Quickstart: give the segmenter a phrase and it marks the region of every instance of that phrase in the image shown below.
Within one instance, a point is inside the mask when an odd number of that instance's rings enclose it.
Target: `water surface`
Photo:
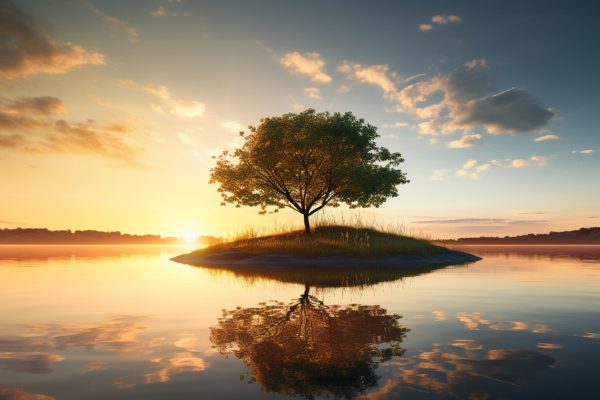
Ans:
[[[158,399],[321,398],[401,398],[414,399],[457,398],[596,398],[600,351],[600,247],[588,246],[475,246],[467,250],[484,258],[474,264],[403,274],[378,271],[349,275],[340,280],[310,272],[278,275],[191,267],[169,261],[171,257],[192,249],[178,246],[0,246],[0,399]]]

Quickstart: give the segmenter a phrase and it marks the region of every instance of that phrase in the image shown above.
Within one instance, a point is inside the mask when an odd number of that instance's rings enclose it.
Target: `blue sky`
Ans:
[[[176,234],[190,231],[223,234],[249,224],[261,227],[300,222],[295,214],[261,217],[252,209],[220,208],[216,187],[207,183],[212,154],[240,144],[235,131],[268,116],[314,108],[320,111],[351,111],[379,128],[381,144],[403,154],[410,183],[400,188],[400,195],[378,209],[360,211],[361,219],[400,226],[434,236],[497,235],[572,229],[600,224],[598,102],[600,55],[595,49],[599,36],[596,20],[600,7],[593,2],[517,1],[292,2],[284,1],[89,1],[0,1],[5,28],[0,28],[5,61],[0,63],[1,113],[21,119],[10,124],[0,122],[0,175],[9,194],[0,200],[0,219],[6,228],[17,225],[57,228],[89,228]],[[18,35],[14,23],[24,23],[31,28],[30,37]],[[330,215],[348,217],[354,213],[341,209]],[[50,49],[32,46],[34,35]]]

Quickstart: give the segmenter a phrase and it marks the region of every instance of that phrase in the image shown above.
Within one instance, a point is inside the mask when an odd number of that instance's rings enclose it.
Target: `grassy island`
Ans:
[[[307,257],[336,256],[369,257],[376,257],[394,255],[411,255],[428,256],[441,253],[447,250],[443,247],[435,245],[425,240],[384,232],[369,228],[330,225],[315,227],[312,234],[307,235],[302,230],[257,237],[240,238],[230,241],[221,243],[199,250],[194,253],[205,255],[217,252],[228,251],[238,251],[243,253],[256,255],[263,254],[283,254]]]
[[[316,227],[309,236],[302,230],[256,237],[251,236],[220,243],[172,258],[175,261],[195,265],[232,266],[249,265],[270,267],[277,266],[300,266],[313,265],[338,267],[375,265],[396,266],[446,264],[477,261],[477,257],[464,253],[451,250],[424,240],[389,232],[384,232],[371,228],[329,225]]]

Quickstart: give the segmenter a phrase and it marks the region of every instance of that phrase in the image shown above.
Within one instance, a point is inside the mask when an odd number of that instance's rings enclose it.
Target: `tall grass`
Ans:
[[[368,224],[358,218],[353,218],[351,222],[320,218],[316,220],[312,235],[304,235],[304,229],[277,229],[263,235],[257,230],[250,228],[239,233],[234,238],[198,251],[198,253],[207,254],[217,252],[234,250],[249,254],[288,254],[312,257],[338,255],[358,257],[367,257],[393,255],[411,255],[428,256],[445,252],[445,248],[434,245],[425,239],[412,237],[408,235],[404,226],[396,226],[384,228],[378,228]]]

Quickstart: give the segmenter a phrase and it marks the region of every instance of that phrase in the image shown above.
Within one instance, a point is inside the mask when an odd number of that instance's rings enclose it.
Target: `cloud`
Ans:
[[[548,343],[542,342],[537,344],[537,348],[551,350],[561,349],[563,346],[562,344]]]
[[[26,392],[24,390],[20,389],[4,388],[0,388],[0,399],[7,400],[55,400],[57,398],[41,394]]]
[[[381,89],[385,98],[393,104],[394,111],[408,114],[421,121],[418,125],[420,134],[433,136],[454,134],[458,132],[472,135],[474,129],[481,128],[490,134],[514,134],[540,131],[553,117],[555,112],[542,106],[539,100],[526,90],[515,87],[494,94],[494,79],[486,60],[476,59],[471,60],[447,74],[419,80],[424,75],[418,75],[403,79],[386,65],[371,65],[351,64],[345,61],[340,66],[339,70],[358,81],[376,86]],[[470,137],[472,145],[474,137]]]
[[[408,123],[404,122],[396,122],[392,124],[383,124],[383,127],[386,128],[401,128],[408,127],[409,125]]]
[[[325,68],[326,62],[318,52],[311,52],[301,53],[296,51],[296,52],[287,53],[279,59],[279,62],[287,69],[293,73],[307,76],[313,81],[324,84],[331,82],[332,80],[331,76],[326,73]]]
[[[457,219],[437,219],[416,221],[413,223],[418,224],[462,224],[466,223],[473,224],[487,224],[506,223],[510,221],[502,218],[459,218]]]
[[[164,6],[158,6],[156,9],[150,12],[150,15],[154,17],[161,17],[166,15],[166,10]]]
[[[320,100],[322,99],[320,92],[320,89],[315,87],[304,88],[304,94],[308,97],[313,99]]]
[[[492,168],[516,168],[514,169],[537,167],[545,167],[548,163],[548,157],[542,156],[533,156],[527,159],[514,159],[492,160],[487,162],[481,163],[473,159],[466,161],[463,165],[463,167],[456,172],[456,176],[462,176],[469,177],[472,179],[478,179],[481,173],[488,171]]]
[[[137,86],[137,82],[135,82],[134,80],[124,79],[123,79],[118,81],[118,85],[123,88],[133,88]]]
[[[436,181],[444,179],[446,175],[447,175],[449,171],[446,169],[435,169],[430,179]]]
[[[546,135],[538,137],[533,140],[535,142],[549,141],[560,140],[561,138],[562,137],[552,134],[548,134],[550,135]]]
[[[158,87],[151,85],[147,85],[144,89],[145,92],[163,100],[168,106],[171,114],[184,118],[192,118],[201,117],[205,112],[205,104],[199,101],[178,99],[173,97],[168,87],[163,85]]]
[[[589,155],[595,153],[595,150],[591,149],[586,149],[584,150],[574,150],[570,153],[575,154]]]
[[[200,372],[205,370],[207,366],[204,360],[190,352],[181,352],[176,354],[168,359],[157,359],[153,361],[157,369],[147,373],[139,375],[133,375],[117,379],[115,385],[120,388],[130,388],[140,384],[162,383],[167,382],[171,379],[171,375],[186,372]]]
[[[360,82],[370,84],[378,87],[386,93],[390,93],[396,91],[396,81],[399,77],[397,73],[390,72],[389,66],[385,65],[373,65],[365,66],[357,63],[353,64],[343,60],[338,67],[339,71],[344,73]]]
[[[0,224],[3,225],[26,225],[25,223],[20,221],[16,221],[0,220]]]
[[[512,88],[499,93],[466,102],[462,108],[456,114],[456,122],[458,126],[472,129],[476,126],[483,126],[490,134],[510,134],[535,131],[545,125],[555,115],[552,111],[545,109],[537,99],[527,91],[519,88]]]
[[[448,143],[448,147],[453,148],[468,148],[473,147],[481,141],[482,137],[480,134],[464,134],[460,139],[452,141]]]
[[[130,42],[133,44],[139,43],[139,34],[136,28],[133,27],[128,23],[106,14],[101,11],[91,3],[88,4],[93,13],[98,16],[101,20],[115,30],[120,30],[125,32],[129,38]]]
[[[419,30],[423,32],[428,32],[434,30],[434,25],[440,25],[457,24],[461,22],[462,18],[456,15],[435,15],[431,17],[431,23],[422,23],[418,25]]]
[[[437,321],[441,321],[446,320],[447,316],[446,312],[441,310],[433,310],[432,313],[434,317]]]
[[[0,369],[3,369],[18,372],[24,372],[34,374],[46,374],[53,371],[53,364],[64,360],[64,357],[56,354],[36,353],[10,352],[2,352],[0,355]]]
[[[477,312],[467,313],[469,312],[458,312],[456,316],[458,320],[464,324],[469,330],[479,330],[484,327],[494,330],[505,331],[511,330],[516,331],[528,331],[534,333],[546,333],[551,331],[551,329],[547,324],[527,322],[525,321],[500,321],[496,322],[482,318],[481,313]]]
[[[0,148],[36,154],[41,154],[61,152],[72,153],[86,153],[100,155],[134,164],[139,162],[139,151],[125,140],[124,135],[134,130],[129,124],[121,122],[114,122],[102,125],[92,120],[81,122],[74,122],[63,119],[55,119],[57,115],[66,112],[67,108],[63,101],[54,97],[45,96],[41,97],[22,98],[14,100],[0,99]]]
[[[452,15],[436,15],[432,16],[431,21],[436,24],[441,24],[443,25],[453,23],[459,23],[463,20],[460,16]]]
[[[236,121],[226,121],[221,124],[221,127],[233,133],[239,133],[239,132],[244,130],[244,125]]]
[[[351,90],[349,86],[343,84],[338,87],[337,92],[342,93],[346,93],[350,91]]]
[[[42,28],[42,23],[25,14],[11,1],[0,1],[0,79],[17,79],[40,73],[55,74],[61,74],[80,66],[87,65],[100,65],[105,64],[105,56],[93,50],[87,50],[80,46],[70,43],[61,43],[44,32]]]

